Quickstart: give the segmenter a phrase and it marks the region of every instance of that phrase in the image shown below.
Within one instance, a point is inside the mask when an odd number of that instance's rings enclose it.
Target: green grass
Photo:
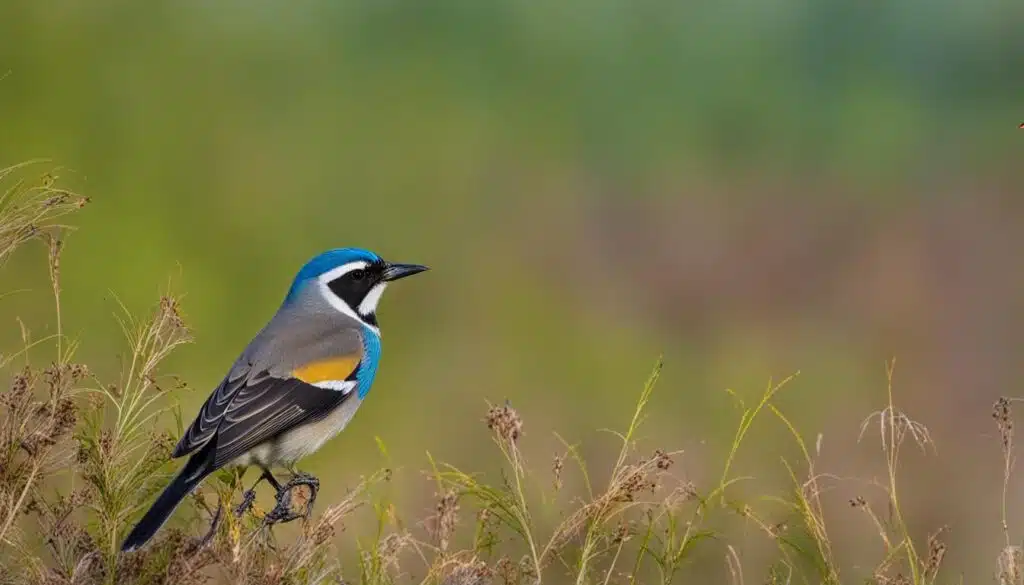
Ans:
[[[927,451],[933,446],[927,429],[898,407],[892,388],[893,363],[888,365],[889,402],[863,421],[862,440],[875,441],[887,471],[875,498],[856,497],[849,505],[864,512],[862,547],[881,551],[872,569],[841,567],[823,496],[839,479],[818,468],[820,442],[808,443],[774,400],[796,376],[769,385],[752,405],[731,392],[740,413],[735,435],[717,478],[700,485],[679,470],[682,451],[645,445],[640,431],[655,395],[662,364],[659,359],[617,437],[618,449],[600,460],[613,462],[607,472],[594,469],[579,446],[558,438],[562,446],[549,465],[536,466],[523,454],[528,424],[510,404],[491,406],[478,430],[491,436],[498,474],[473,473],[444,463],[443,458],[427,452],[423,467],[437,490],[433,513],[410,523],[388,498],[388,483],[414,480],[385,468],[365,478],[340,501],[323,503],[296,527],[264,527],[259,507],[240,518],[228,513],[240,499],[243,486],[235,471],[220,471],[182,505],[177,517],[144,549],[125,556],[117,551],[124,535],[178,466],[167,459],[178,435],[156,430],[184,420],[173,405],[188,385],[160,369],[165,357],[192,340],[177,298],[169,289],[144,318],[124,309],[120,321],[126,341],[122,371],[113,379],[102,379],[75,358],[76,342],[65,338],[60,325],[62,219],[88,201],[57,186],[54,172],[35,174],[38,164],[0,170],[0,263],[22,246],[43,243],[54,301],[54,334],[37,339],[22,325],[22,346],[0,355],[0,367],[9,381],[0,395],[0,583],[76,584],[237,583],[282,584],[359,583],[370,585],[401,583],[477,584],[490,583],[661,584],[702,582],[710,564],[719,563],[731,583],[912,584],[959,583],[942,572],[946,549],[940,529],[923,541],[912,538],[900,501],[901,452],[910,445]],[[762,490],[758,480],[740,474],[740,454],[766,423],[785,429],[793,443],[771,447],[799,457],[779,460],[792,485],[785,491],[748,497]],[[1013,468],[1012,400],[1002,399],[994,408],[1005,462],[1003,516],[1006,547],[998,556],[997,579],[1003,585],[1022,585],[1021,548],[1011,541],[1004,496]],[[368,530],[335,535],[358,512],[373,517]],[[748,556],[750,532],[773,554]],[[343,567],[338,560],[354,547],[358,562]],[[221,519],[207,535],[213,517]]]

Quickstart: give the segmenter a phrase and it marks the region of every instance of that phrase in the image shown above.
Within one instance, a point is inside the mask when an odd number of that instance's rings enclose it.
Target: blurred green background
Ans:
[[[526,418],[526,449],[543,475],[557,446],[551,431],[584,443],[597,462],[615,446],[599,427],[621,428],[658,353],[667,364],[646,429],[646,445],[687,449],[680,472],[700,483],[716,477],[738,415],[723,388],[754,398],[772,377],[803,373],[779,399],[810,438],[823,433],[821,470],[870,478],[883,470],[874,445],[856,442],[861,419],[885,400],[884,359],[897,356],[896,396],[935,434],[939,456],[908,457],[908,512],[919,538],[947,523],[952,527],[949,562],[969,583],[991,578],[999,548],[1000,451],[989,408],[998,395],[1021,393],[1024,332],[1024,200],[1021,196],[1024,101],[1024,6],[1017,0],[869,2],[795,0],[487,2],[51,1],[1,0],[0,5],[0,166],[44,156],[64,167],[62,182],[95,199],[78,217],[64,257],[65,329],[82,341],[81,357],[112,377],[123,345],[115,319],[115,295],[136,311],[146,310],[171,278],[197,337],[168,366],[198,390],[182,399],[187,418],[281,300],[295,271],[309,257],[328,247],[361,245],[394,260],[429,264],[432,272],[391,288],[381,308],[384,362],[373,392],[346,433],[302,466],[325,479],[325,501],[381,464],[373,436],[383,439],[408,479],[394,488],[412,518],[430,508],[431,486],[415,471],[426,466],[425,452],[468,468],[486,468],[491,451],[481,419],[488,403],[510,398]],[[5,348],[18,341],[17,314],[41,334],[52,321],[41,250],[21,253],[0,270],[0,291],[33,290],[0,298],[0,340]],[[853,495],[879,495],[854,482],[831,493],[839,541],[859,544],[839,553],[849,567],[874,562],[881,552],[863,515],[842,506]],[[793,447],[767,424],[740,464],[768,482]],[[1010,511],[1024,513],[1017,484]]]

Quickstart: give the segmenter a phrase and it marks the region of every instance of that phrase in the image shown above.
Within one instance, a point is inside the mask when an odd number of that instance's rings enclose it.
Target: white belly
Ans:
[[[232,463],[240,466],[258,465],[268,468],[275,466],[289,467],[300,459],[313,453],[344,429],[353,416],[361,401],[357,396],[351,396],[329,414],[316,422],[306,423],[283,433],[271,441],[267,441],[235,459]]]

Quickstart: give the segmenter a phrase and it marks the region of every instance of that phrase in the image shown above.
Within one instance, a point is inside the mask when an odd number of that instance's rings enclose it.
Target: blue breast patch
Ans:
[[[363,326],[362,338],[364,354],[363,360],[356,377],[358,381],[358,398],[361,400],[366,396],[374,380],[381,355],[381,341],[378,335],[367,327]]]

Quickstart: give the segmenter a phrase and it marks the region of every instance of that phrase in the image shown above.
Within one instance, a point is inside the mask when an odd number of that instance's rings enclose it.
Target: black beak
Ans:
[[[383,281],[392,281],[407,277],[428,270],[428,267],[422,265],[412,264],[388,263],[383,272]]]

